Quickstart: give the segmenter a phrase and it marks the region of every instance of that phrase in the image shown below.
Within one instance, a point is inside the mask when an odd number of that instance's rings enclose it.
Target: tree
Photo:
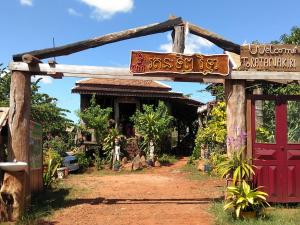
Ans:
[[[213,84],[209,84],[205,89],[205,91],[212,93],[210,94],[216,97],[216,101],[225,101],[224,89],[224,85],[219,83],[211,83]]]
[[[153,105],[143,105],[143,111],[137,110],[136,112],[131,118],[134,124],[134,127],[137,133],[143,137],[143,146],[147,151],[151,140],[155,146],[159,146],[161,144],[162,138],[170,133],[171,123],[172,125],[173,117],[169,113],[167,106],[161,101],[160,101],[156,109],[155,109]]]
[[[61,108],[57,106],[57,99],[39,91],[40,87],[38,84],[41,79],[39,79],[36,81],[31,83],[31,120],[42,124],[43,130],[43,139],[46,140],[52,137],[58,136],[65,140],[67,133],[65,128],[72,126],[73,122],[66,118],[66,113],[70,111]],[[9,107],[9,95],[10,89],[11,75],[9,71],[2,67],[2,64],[0,64],[0,107]]]
[[[7,107],[9,105],[9,101],[10,85],[10,75],[8,71],[4,68],[1,66],[4,64],[0,64],[0,107]]]
[[[200,128],[197,133],[195,141],[195,146],[192,155],[191,160],[197,159],[200,157],[201,153],[201,148],[210,148],[210,150],[214,150],[218,148],[223,149],[225,146],[225,142],[227,133],[226,126],[226,107],[225,102],[218,102],[214,107],[211,112],[209,116],[209,119],[207,123],[204,128]]]
[[[78,112],[78,115],[80,118],[84,123],[87,128],[94,129],[97,143],[100,146],[102,146],[104,139],[108,133],[109,129],[109,122],[110,116],[112,112],[112,108],[109,107],[104,109],[99,105],[96,102],[95,95],[93,95],[90,101],[90,106],[82,111],[83,112]]]
[[[300,43],[300,28],[296,26],[294,26],[293,28],[292,26],[291,33],[289,34],[285,34],[281,35],[280,40],[281,43],[288,44],[299,45]]]

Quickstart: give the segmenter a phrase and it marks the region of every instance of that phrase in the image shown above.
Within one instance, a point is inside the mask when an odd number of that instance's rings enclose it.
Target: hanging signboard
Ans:
[[[164,76],[168,75],[172,76],[172,74],[201,74],[205,75],[214,74],[225,76],[228,75],[230,70],[229,65],[229,60],[228,56],[223,54],[217,55],[207,55],[197,54],[189,55],[173,53],[161,53],[151,52],[133,51],[131,55],[131,62],[130,69],[131,73],[139,75],[144,74],[155,74],[160,73],[164,74]]]
[[[269,71],[288,72],[300,72],[300,46],[294,45],[281,44],[275,45],[270,44],[266,45],[245,45],[241,46],[241,52],[240,56],[241,62],[241,70]]]

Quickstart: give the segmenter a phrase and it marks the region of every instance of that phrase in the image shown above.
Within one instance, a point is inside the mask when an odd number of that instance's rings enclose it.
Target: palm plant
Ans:
[[[250,186],[244,179],[241,184],[237,186],[233,186],[227,187],[227,190],[226,203],[223,210],[227,210],[233,208],[235,212],[236,217],[239,218],[241,212],[250,211],[254,211],[259,210],[265,207],[266,206],[270,206],[266,200],[266,198],[268,195],[267,193],[257,190],[262,187],[260,187],[253,189],[252,190]]]
[[[164,103],[160,101],[157,107],[155,108],[151,105],[143,105],[143,111],[137,110],[136,113],[130,118],[134,122],[134,126],[137,133],[143,137],[142,148],[149,154],[149,148],[150,142],[151,140],[156,148],[161,143],[164,136],[169,134],[173,119],[169,112],[167,107]]]
[[[113,151],[115,143],[115,139],[119,137],[120,136],[119,133],[118,129],[114,128],[113,128],[109,130],[107,136],[104,138],[103,143],[103,149],[105,157],[105,161],[108,162],[112,163],[113,153]]]

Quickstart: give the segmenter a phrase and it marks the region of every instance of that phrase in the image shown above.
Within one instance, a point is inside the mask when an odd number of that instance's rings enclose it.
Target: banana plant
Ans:
[[[253,189],[252,190],[250,186],[244,179],[241,184],[237,186],[231,186],[227,187],[226,203],[224,206],[224,210],[227,210],[233,208],[235,212],[236,217],[240,219],[240,213],[243,211],[250,211],[259,210],[265,207],[266,206],[270,206],[268,202],[266,200],[266,196],[267,198],[268,194],[262,191],[259,191],[260,187]]]

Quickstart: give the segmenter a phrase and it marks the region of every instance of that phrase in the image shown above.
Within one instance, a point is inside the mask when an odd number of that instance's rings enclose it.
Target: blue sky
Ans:
[[[288,33],[292,26],[299,25],[300,15],[297,10],[300,6],[300,0],[287,0],[283,1],[275,0],[270,1],[254,0],[226,0],[205,1],[193,0],[175,0],[169,1],[155,0],[35,0],[1,0],[0,17],[1,24],[0,39],[0,63],[7,65],[11,59],[12,54],[41,48],[52,47],[52,38],[54,37],[57,46],[122,30],[166,20],[171,15],[181,16],[185,20],[217,33],[228,39],[240,44],[257,40],[267,43],[272,40],[276,40],[284,33]],[[168,32],[141,38],[119,42],[67,56],[57,58],[58,63],[65,64],[91,65],[123,67],[128,65],[131,50],[165,51],[170,47],[170,40]],[[57,98],[59,106],[66,108],[73,112],[68,116],[72,119],[77,120],[74,111],[79,108],[79,96],[70,92],[77,79],[69,78],[61,80],[53,80],[47,77],[41,84],[41,90]],[[183,83],[167,82],[174,90],[189,94],[193,94],[193,98],[205,102],[213,98],[207,94],[197,92],[205,87],[202,83]],[[203,40],[189,36],[187,51],[192,52],[199,52],[208,54],[221,53],[220,49]]]

